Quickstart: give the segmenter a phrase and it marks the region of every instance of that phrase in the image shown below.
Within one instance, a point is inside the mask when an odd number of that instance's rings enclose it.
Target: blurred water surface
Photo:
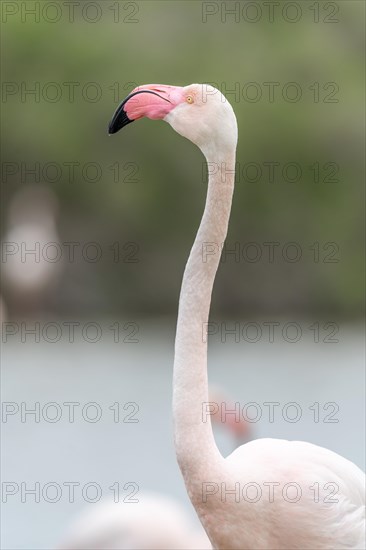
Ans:
[[[87,504],[81,490],[89,483],[97,483],[104,497],[113,495],[112,485],[119,483],[120,498],[128,498],[135,486],[139,491],[156,490],[174,496],[183,502],[194,518],[174,456],[171,411],[171,387],[173,356],[174,321],[138,320],[137,343],[114,342],[112,331],[106,329],[116,322],[104,320],[99,323],[107,336],[94,344],[83,341],[50,343],[32,343],[30,336],[24,344],[10,338],[3,346],[2,397],[8,412],[19,406],[19,413],[8,414],[2,428],[2,480],[19,484],[19,491],[3,504],[2,548],[10,549],[47,549],[55,546],[72,519]],[[361,326],[340,326],[337,343],[315,343],[309,333],[296,343],[291,344],[278,338],[272,344],[264,339],[254,344],[243,341],[236,343],[228,334],[226,344],[212,335],[209,347],[209,381],[223,388],[254,419],[260,410],[262,417],[252,426],[254,437],[274,437],[307,440],[338,452],[362,467],[364,462],[364,403],[364,338]],[[223,453],[229,454],[234,444],[228,435],[219,429],[216,437]],[[40,502],[36,504],[34,495],[24,493],[21,503],[21,481],[30,489],[40,482]],[[42,490],[50,481],[59,484],[63,492],[57,502],[47,502],[57,495],[51,486],[42,497]],[[31,410],[40,403],[39,423],[31,413],[21,418],[21,401]],[[270,422],[266,401],[280,403],[274,409],[274,421]],[[75,502],[69,503],[68,482],[75,482]],[[80,403],[74,407],[74,422],[69,421],[69,408],[63,404]],[[93,499],[97,494],[91,485],[87,491],[87,498]],[[299,416],[297,423],[289,421]],[[61,414],[58,422],[51,421]]]

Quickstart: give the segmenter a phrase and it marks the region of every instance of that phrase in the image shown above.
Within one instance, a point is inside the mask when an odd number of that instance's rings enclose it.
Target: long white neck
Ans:
[[[209,314],[213,285],[220,259],[222,246],[226,237],[234,187],[235,151],[224,155],[213,152],[206,155],[209,171],[208,189],[204,213],[184,273],[180,297],[176,337],[173,383],[173,409],[175,442],[177,457],[191,499],[200,489],[201,480],[207,479],[208,471],[216,471],[223,459],[215,444],[210,418],[202,415],[203,403],[208,402],[207,349],[207,339],[205,335]]]

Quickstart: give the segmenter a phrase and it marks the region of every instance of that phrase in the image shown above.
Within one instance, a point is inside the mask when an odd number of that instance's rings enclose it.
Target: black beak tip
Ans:
[[[118,130],[115,125],[115,123],[114,125],[112,120],[109,124],[108,129],[108,135],[110,135],[115,134]]]
[[[110,123],[109,122],[108,131],[109,135],[115,134],[116,133],[125,126],[134,121],[130,119],[129,119],[126,113],[122,107],[118,108],[113,117]]]

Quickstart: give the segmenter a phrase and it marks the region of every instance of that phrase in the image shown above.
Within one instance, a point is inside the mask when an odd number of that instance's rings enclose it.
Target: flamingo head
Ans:
[[[207,84],[192,84],[184,87],[152,84],[137,87],[121,102],[114,114],[109,126],[109,134],[114,134],[128,124],[140,118],[145,117],[152,119],[162,119],[169,123],[176,132],[190,140],[200,148],[206,156],[212,149],[232,151],[236,147],[237,137],[237,128],[236,117],[230,104],[220,91]]]

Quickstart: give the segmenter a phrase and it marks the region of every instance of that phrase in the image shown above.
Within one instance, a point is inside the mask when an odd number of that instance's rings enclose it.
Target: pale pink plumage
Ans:
[[[219,254],[209,256],[203,261],[203,248],[208,242],[220,245],[225,241],[230,213],[234,183],[237,130],[236,118],[231,105],[219,91],[208,85],[194,84],[183,88],[155,85],[139,86],[139,109],[128,109],[131,99],[127,98],[116,113],[110,126],[110,133],[114,133],[133,120],[135,114],[156,119],[158,113],[179,133],[197,145],[205,155],[208,165],[217,169],[210,171],[206,204],[201,223],[187,263],[183,279],[179,305],[175,352],[173,391],[173,406],[176,453],[189,496],[214,547],[218,549],[316,550],[365,549],[364,491],[364,475],[360,469],[344,458],[328,450],[309,443],[267,439],[255,440],[240,447],[224,460],[216,446],[210,422],[202,422],[202,403],[208,402],[207,361],[207,344],[202,338],[202,328],[208,321],[212,289],[220,258]],[[223,498],[222,487],[232,491],[249,483],[277,483],[273,502],[263,496],[255,503],[243,498],[236,502],[232,493]],[[288,502],[277,489],[287,483],[298,483],[303,496],[296,502]],[[336,483],[338,502],[325,503],[324,484]],[[144,94],[143,89],[161,95],[159,102],[161,112]],[[321,486],[321,501],[316,503],[308,487],[317,483]],[[205,498],[204,490],[208,485],[219,490]],[[168,100],[162,108],[163,97]]]

